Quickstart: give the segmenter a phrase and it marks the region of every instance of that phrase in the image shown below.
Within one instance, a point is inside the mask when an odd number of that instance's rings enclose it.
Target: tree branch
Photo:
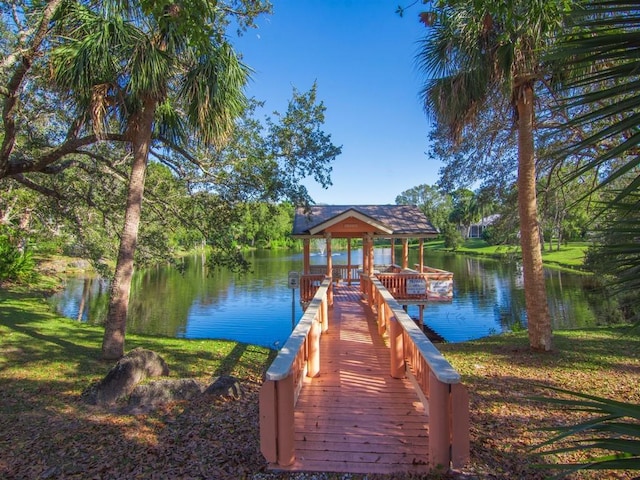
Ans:
[[[17,66],[7,85],[2,114],[2,118],[4,127],[4,136],[0,150],[0,178],[6,177],[9,165],[9,157],[13,150],[15,143],[16,130],[15,121],[15,110],[18,99],[18,92],[44,40],[49,27],[49,24],[55,12],[62,0],[50,0],[43,12],[42,17],[34,35],[31,45],[22,56],[21,60]]]
[[[21,174],[17,174],[12,176],[13,179],[26,187],[39,193],[58,200],[62,200],[64,198],[56,191],[38,184],[25,177]]]
[[[73,163],[55,168],[50,166],[67,155],[75,153],[78,154],[88,154],[88,152],[80,150],[80,148],[95,143],[100,139],[95,135],[89,135],[81,138],[74,138],[66,141],[46,154],[37,159],[12,162],[8,163],[4,175],[0,172],[0,178],[30,172],[39,172],[51,174],[58,173]],[[101,140],[121,141],[125,141],[124,135],[120,134],[108,134]]]

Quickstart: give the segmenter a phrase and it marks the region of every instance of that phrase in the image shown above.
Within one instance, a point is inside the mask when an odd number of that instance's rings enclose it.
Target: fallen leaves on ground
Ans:
[[[260,451],[258,401],[262,365],[254,367],[240,380],[245,394],[239,401],[203,396],[194,401],[171,404],[151,413],[132,415],[87,405],[80,400],[81,386],[57,378],[49,380],[10,377],[6,370],[0,370],[0,477],[10,479],[297,479],[305,478],[336,479],[420,478],[413,476],[372,476],[329,474],[319,476],[268,472]],[[638,351],[631,348],[634,342],[616,343],[614,353],[597,357],[607,346],[606,339],[591,347],[571,338],[554,353],[536,354],[526,349],[526,339],[519,337],[493,345],[490,341],[441,346],[445,355],[461,373],[470,394],[471,428],[471,462],[458,477],[486,480],[501,479],[543,479],[552,472],[535,468],[535,463],[584,460],[584,454],[547,459],[531,448],[550,436],[539,428],[575,422],[581,414],[557,409],[550,405],[532,400],[533,395],[557,395],[540,386],[550,385],[640,404]],[[630,472],[583,472],[569,478],[582,479],[629,479],[634,477]],[[16,353],[12,360],[19,361],[21,355]]]

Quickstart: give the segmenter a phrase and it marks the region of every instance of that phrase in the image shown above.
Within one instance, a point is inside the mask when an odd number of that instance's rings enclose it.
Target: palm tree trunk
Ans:
[[[129,124],[128,135],[131,140],[133,155],[133,163],[129,182],[125,216],[116,267],[110,290],[109,304],[102,347],[102,359],[114,360],[120,358],[124,355],[125,335],[132,276],[134,269],[134,257],[136,249],[141,214],[146,172],[156,103],[152,101],[148,101],[143,110],[132,117]]]
[[[531,348],[535,350],[548,351],[552,349],[552,332],[545,288],[539,228],[537,212],[536,185],[536,175],[533,133],[533,89],[530,84],[522,88],[517,102],[518,118],[518,143],[519,153],[518,176],[518,202],[520,221],[520,237],[523,261],[524,285],[529,339]]]

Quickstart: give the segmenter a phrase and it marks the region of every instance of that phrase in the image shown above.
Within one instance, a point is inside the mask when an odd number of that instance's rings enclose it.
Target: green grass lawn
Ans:
[[[553,251],[543,250],[543,262],[548,266],[569,268],[574,270],[581,269],[583,265],[585,252],[591,244],[587,242],[571,242],[562,246],[557,251],[554,243]],[[481,239],[468,239],[455,251],[458,253],[496,257],[504,257],[519,258],[520,254],[520,246],[512,245],[488,245],[487,242]],[[440,250],[449,250],[444,245],[444,240],[429,241],[425,243],[425,249]]]

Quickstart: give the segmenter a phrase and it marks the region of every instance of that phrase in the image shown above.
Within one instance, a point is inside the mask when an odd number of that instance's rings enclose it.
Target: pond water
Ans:
[[[182,268],[163,266],[136,272],[133,280],[127,331],[131,333],[149,334],[183,338],[206,338],[227,339],[274,348],[280,347],[291,332],[292,326],[302,315],[297,290],[294,296],[288,286],[288,271],[302,271],[302,253],[263,250],[249,253],[253,271],[248,274],[236,274],[223,270],[208,271],[200,256],[184,257]],[[425,264],[454,273],[454,294],[452,302],[433,302],[427,305],[424,315],[425,323],[449,342],[460,342],[499,333],[527,328],[521,268],[514,263],[429,251],[425,256]],[[590,277],[546,269],[547,293],[554,329],[596,325],[596,317],[591,307],[592,300],[587,288]],[[92,324],[102,324],[107,308],[108,281],[96,278],[72,278],[66,282],[64,289],[50,298],[51,305],[61,314]],[[375,264],[389,264],[391,255],[388,249],[375,249]],[[346,252],[333,253],[333,264],[347,264]],[[326,257],[316,254],[311,257],[311,264],[326,264]],[[352,251],[352,264],[361,263],[361,251]],[[417,262],[417,252],[410,252],[410,266]],[[409,314],[417,318],[417,307],[409,307]]]

